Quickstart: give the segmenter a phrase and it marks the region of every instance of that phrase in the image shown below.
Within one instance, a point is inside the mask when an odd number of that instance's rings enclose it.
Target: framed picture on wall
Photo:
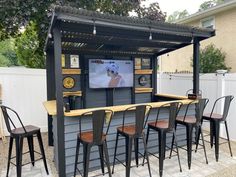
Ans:
[[[150,59],[148,58],[142,58],[142,69],[150,69]]]
[[[70,68],[79,68],[80,67],[79,64],[79,55],[70,55]]]
[[[65,54],[62,54],[61,57],[62,68],[66,67],[65,66]]]
[[[135,58],[135,69],[141,69],[141,58]]]

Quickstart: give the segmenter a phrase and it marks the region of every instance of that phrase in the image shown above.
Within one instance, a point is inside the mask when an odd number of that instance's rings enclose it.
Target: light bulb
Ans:
[[[149,40],[152,40],[152,33],[150,31]]]

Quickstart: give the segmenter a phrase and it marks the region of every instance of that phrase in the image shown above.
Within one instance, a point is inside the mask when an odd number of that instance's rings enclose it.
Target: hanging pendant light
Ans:
[[[96,31],[95,20],[94,21],[93,34],[94,35],[96,35]]]
[[[152,36],[151,27],[149,28],[150,30],[149,40],[152,40]]]

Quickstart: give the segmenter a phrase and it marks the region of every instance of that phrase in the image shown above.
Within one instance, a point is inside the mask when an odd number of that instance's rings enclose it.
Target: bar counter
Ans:
[[[169,101],[153,102],[146,103],[134,104],[121,105],[104,107],[92,108],[84,109],[70,110],[70,112],[64,112],[64,116],[68,117],[79,116],[86,112],[87,112],[99,109],[109,109],[113,111],[114,112],[121,112],[132,106],[146,104],[152,106],[153,108],[157,108],[164,104],[173,102],[178,101],[182,102],[185,105],[192,101],[185,96],[181,96],[168,94],[156,94],[157,97],[165,98],[169,99],[173,99],[173,101]],[[52,101],[47,101],[43,103],[44,106],[49,115],[56,116],[56,100],[50,100]]]
[[[96,109],[109,109],[114,111],[114,115],[111,121],[109,132],[107,138],[107,142],[110,160],[111,163],[113,160],[115,142],[116,134],[116,128],[121,125],[122,121],[123,111],[129,107],[136,105],[145,104],[150,105],[154,108],[158,108],[164,104],[173,102],[177,101],[182,102],[185,106],[192,101],[188,99],[184,96],[180,96],[165,94],[155,94],[156,102],[143,103],[135,104],[119,105],[106,107],[102,107],[83,109],[72,110],[69,112],[64,112],[65,140],[65,150],[66,172],[66,176],[70,176],[73,174],[75,157],[75,152],[79,123],[79,119],[82,114]],[[43,103],[49,115],[53,116],[53,131],[55,164],[58,169],[58,153],[57,138],[57,131],[56,127],[57,123],[56,108],[56,101],[52,100]],[[100,168],[100,162],[98,158],[99,157],[97,148],[92,148],[90,159],[91,160],[89,168],[89,171]],[[154,153],[158,153],[158,139],[157,133],[151,133],[149,139],[148,147],[150,152]],[[185,129],[180,127],[177,133],[178,140],[184,140],[179,143],[181,145],[185,145]],[[124,146],[126,142],[120,141],[118,146],[117,153],[121,154],[125,152]],[[156,117],[156,110],[158,109],[154,109],[150,112],[148,121],[153,121]],[[168,116],[167,110],[163,110],[160,114],[160,119],[166,119]],[[90,116],[88,115],[85,120],[83,126],[89,129],[89,120]],[[170,146],[172,134],[168,134],[167,137],[167,146]],[[127,123],[132,122],[133,118],[131,112],[130,115],[128,113],[128,121]],[[79,160],[81,163],[83,154],[80,150]],[[185,109],[183,108],[179,113],[180,115],[184,115]],[[121,155],[119,160],[124,160],[126,155]],[[143,148],[140,142],[140,152],[143,153]],[[195,114],[193,108],[190,112],[191,115]],[[81,170],[82,166],[78,165]],[[172,100],[170,101],[162,101],[164,100]]]

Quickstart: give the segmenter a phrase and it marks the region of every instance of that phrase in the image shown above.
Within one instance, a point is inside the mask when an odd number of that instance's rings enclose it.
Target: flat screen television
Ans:
[[[129,87],[133,87],[133,79],[134,75],[133,70],[133,61],[131,60],[101,59],[89,59],[89,88],[116,88]]]

